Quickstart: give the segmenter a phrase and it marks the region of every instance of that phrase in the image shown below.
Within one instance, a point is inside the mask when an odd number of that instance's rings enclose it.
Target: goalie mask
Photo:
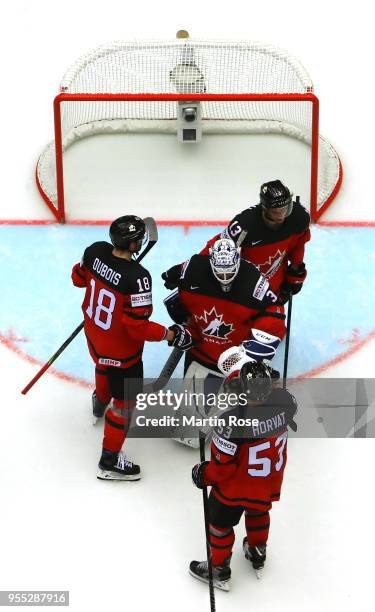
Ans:
[[[131,243],[136,243],[136,249],[132,252],[137,252],[140,250],[145,239],[146,231],[146,227],[144,221],[139,217],[132,215],[126,215],[121,217],[120,217],[113,221],[110,227],[109,233],[111,241],[114,247],[120,250],[128,250]]]
[[[228,292],[230,289],[233,282],[239,271],[241,259],[240,258],[241,249],[235,245],[234,241],[230,239],[218,239],[209,250],[210,263],[214,276],[219,282],[223,291]]]

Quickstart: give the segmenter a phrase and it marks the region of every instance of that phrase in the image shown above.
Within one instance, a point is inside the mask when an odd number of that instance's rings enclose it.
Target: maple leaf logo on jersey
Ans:
[[[274,255],[270,255],[268,259],[264,262],[258,264],[259,269],[266,278],[269,278],[273,276],[279,268],[284,258],[286,251],[281,251],[278,249]]]
[[[196,322],[201,321],[207,326],[201,332],[206,335],[224,339],[233,331],[233,324],[228,324],[223,321],[223,315],[217,313],[214,306],[208,313],[205,309],[203,316],[200,317],[194,314]]]

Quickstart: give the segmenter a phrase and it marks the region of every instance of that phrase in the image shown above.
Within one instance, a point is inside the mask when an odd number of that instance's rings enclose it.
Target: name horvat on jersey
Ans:
[[[121,274],[115,271],[111,268],[102,262],[99,258],[95,258],[93,265],[93,270],[97,272],[99,276],[112,283],[115,285],[118,285],[121,279]]]

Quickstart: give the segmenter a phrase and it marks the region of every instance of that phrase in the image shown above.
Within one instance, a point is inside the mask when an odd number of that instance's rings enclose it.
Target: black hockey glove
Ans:
[[[290,263],[287,269],[285,281],[281,284],[279,299],[281,303],[285,303],[289,298],[290,294],[294,295],[298,293],[302,288],[303,283],[307,275],[305,264],[302,262],[296,270]]]
[[[192,469],[192,479],[193,483],[197,488],[202,489],[203,489],[205,485],[204,482],[204,473],[205,469],[209,462],[210,461],[205,461],[203,462],[195,465]]]
[[[191,334],[189,330],[185,327],[178,324],[176,324],[169,327],[169,330],[172,330],[174,332],[174,336],[172,340],[168,342],[168,345],[178,348],[179,350],[186,351],[192,348],[193,342]]]
[[[181,264],[177,264],[165,272],[163,272],[161,276],[164,281],[164,285],[167,289],[172,290],[176,289],[178,287],[178,283],[180,279],[181,271]]]

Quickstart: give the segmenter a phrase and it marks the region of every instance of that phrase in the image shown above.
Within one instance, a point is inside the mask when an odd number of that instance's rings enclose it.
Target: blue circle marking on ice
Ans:
[[[46,362],[82,320],[81,305],[84,291],[73,286],[70,277],[72,265],[80,259],[86,246],[98,240],[107,240],[108,229],[104,226],[5,226],[0,227],[1,235],[0,255],[2,274],[2,296],[0,312],[0,330],[4,336],[12,329],[18,337],[29,341],[14,341],[17,346],[42,363]],[[306,249],[307,280],[301,293],[294,298],[289,367],[289,375],[294,376],[318,367],[340,355],[347,349],[353,336],[363,338],[375,329],[375,283],[371,281],[375,252],[375,228],[332,228],[313,226],[312,239]],[[160,278],[161,272],[199,251],[220,228],[211,226],[191,227],[187,233],[179,226],[161,226],[159,230],[159,242],[143,263],[152,273],[154,307],[153,320],[166,324],[171,323],[162,302],[167,293]],[[55,362],[54,367],[67,375],[93,382],[93,365],[88,353],[83,332]],[[144,356],[146,377],[156,377],[170,351],[166,343],[146,343]],[[283,351],[282,345],[274,362],[276,368],[282,369]],[[181,374],[181,363],[177,372]]]

